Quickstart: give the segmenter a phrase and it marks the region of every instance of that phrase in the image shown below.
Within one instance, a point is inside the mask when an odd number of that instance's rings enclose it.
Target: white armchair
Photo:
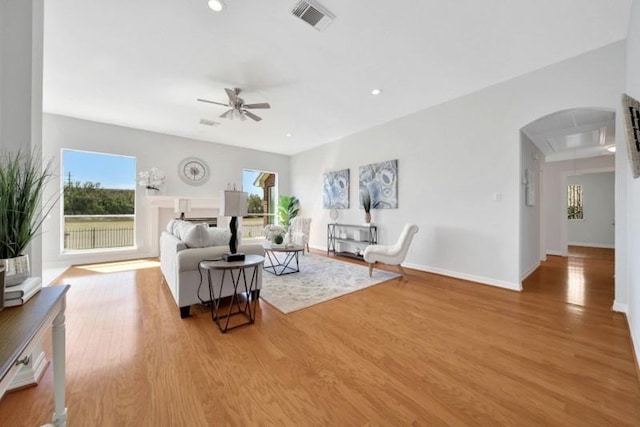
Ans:
[[[391,245],[371,245],[366,247],[363,255],[365,260],[369,265],[369,276],[371,277],[375,263],[379,262],[391,265],[397,265],[405,281],[407,280],[405,272],[401,265],[405,259],[413,237],[419,230],[418,226],[414,224],[406,224],[403,229],[397,242]]]
[[[311,218],[303,217],[294,217],[291,221],[289,230],[291,241],[296,244],[303,246],[309,253],[309,241]]]

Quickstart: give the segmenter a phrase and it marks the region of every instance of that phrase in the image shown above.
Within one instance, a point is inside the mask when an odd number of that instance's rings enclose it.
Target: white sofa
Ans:
[[[178,307],[182,318],[188,317],[190,313],[190,305],[209,301],[210,297],[206,272],[201,275],[198,266],[200,261],[219,259],[229,251],[228,241],[230,237],[229,229],[210,228],[205,224],[194,224],[187,221],[170,220],[166,231],[162,232],[160,240],[160,263],[164,281],[167,285]],[[240,244],[238,251],[243,253],[264,256],[264,249],[260,243],[254,244]],[[232,296],[233,286],[228,273],[222,286],[222,297]],[[212,274],[212,284],[219,286],[222,278],[221,272],[215,270]],[[257,292],[252,297],[258,298],[262,283],[262,269],[258,267]]]

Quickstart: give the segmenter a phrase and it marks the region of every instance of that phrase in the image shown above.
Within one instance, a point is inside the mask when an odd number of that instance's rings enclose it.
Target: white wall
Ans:
[[[542,204],[541,193],[541,165],[545,156],[523,132],[519,133],[521,138],[520,195],[520,280],[522,281],[540,265],[541,257],[541,208]],[[532,186],[529,191],[533,193],[534,205],[526,205],[527,198],[526,194],[527,186]],[[525,171],[529,170],[528,184],[524,184],[527,180]]]
[[[566,256],[567,252],[568,236],[566,215],[567,211],[567,196],[566,192],[568,176],[583,173],[613,171],[615,164],[615,155],[610,155],[572,160],[553,162],[548,162],[543,165],[543,207],[544,239],[546,254]]]
[[[41,146],[42,79],[43,35],[43,0],[2,0],[0,4],[0,150],[9,152],[39,150]],[[37,237],[31,243],[29,250],[32,274],[37,275],[41,274],[42,260],[41,238]]]
[[[614,172],[602,172],[568,176],[566,185],[581,185],[583,193],[583,219],[567,220],[568,240],[569,245],[608,248],[614,248],[614,224],[615,212],[614,208],[615,178]]]
[[[616,184],[616,294],[614,308],[627,313],[631,333],[635,349],[636,358],[640,357],[640,262],[640,224],[637,220],[640,216],[640,179],[633,179],[626,150],[626,135],[617,139]],[[627,40],[626,93],[635,98],[640,100],[640,0],[633,0]],[[623,136],[622,110],[618,109],[617,134]]]
[[[242,170],[246,168],[277,172],[279,189],[284,193],[289,193],[289,160],[288,156],[171,136],[145,131],[50,114],[45,114],[43,122],[44,128],[43,150],[46,158],[56,158],[56,164],[60,166],[61,149],[66,148],[132,156],[137,157],[137,171],[145,171],[157,166],[166,173],[167,179],[161,193],[165,196],[218,199],[220,191],[225,190],[228,183],[237,183],[239,189],[242,184]],[[45,262],[49,266],[54,266],[153,256],[157,256],[157,224],[151,222],[157,200],[147,197],[143,189],[139,186],[136,195],[136,221],[137,249],[133,251],[123,251],[95,254],[62,254],[60,249],[61,209],[56,210],[46,224],[44,238]],[[177,169],[180,161],[191,156],[202,158],[210,166],[210,177],[207,183],[201,186],[190,186],[179,178]],[[195,211],[192,216],[199,215]]]
[[[326,248],[326,225],[329,220],[328,211],[321,208],[322,172],[335,169],[351,168],[351,209],[341,213],[340,222],[362,223],[362,211],[357,209],[358,167],[372,162],[399,159],[399,208],[395,210],[373,210],[373,221],[380,226],[380,240],[387,243],[395,240],[405,222],[416,222],[420,228],[407,258],[408,266],[515,289],[520,289],[519,221],[520,217],[520,128],[538,118],[555,111],[579,107],[616,108],[624,83],[624,43],[617,43],[455,100],[344,138],[333,143],[293,156],[291,166],[293,194],[300,198],[303,214],[312,217],[311,246]],[[497,193],[501,201],[493,201]]]

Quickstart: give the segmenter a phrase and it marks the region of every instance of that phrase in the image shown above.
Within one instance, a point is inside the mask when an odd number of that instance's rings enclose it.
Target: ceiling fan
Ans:
[[[246,116],[256,121],[262,120],[262,118],[247,110],[252,109],[269,109],[270,105],[267,103],[245,104],[243,99],[238,96],[242,90],[238,88],[231,89],[225,88],[225,90],[228,96],[229,100],[227,104],[219,102],[198,98],[197,101],[229,107],[230,108],[218,117],[232,119],[235,114],[240,120],[246,120]]]

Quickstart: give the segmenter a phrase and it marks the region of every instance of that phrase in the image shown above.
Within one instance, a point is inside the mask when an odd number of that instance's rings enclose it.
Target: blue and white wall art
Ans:
[[[371,196],[371,209],[396,209],[398,206],[398,160],[394,160],[360,166],[359,171],[359,185],[360,191],[368,190]],[[360,208],[363,204],[360,200]]]
[[[323,176],[323,208],[328,209],[349,209],[349,196],[350,174],[349,169],[344,169],[342,170],[325,172]]]

